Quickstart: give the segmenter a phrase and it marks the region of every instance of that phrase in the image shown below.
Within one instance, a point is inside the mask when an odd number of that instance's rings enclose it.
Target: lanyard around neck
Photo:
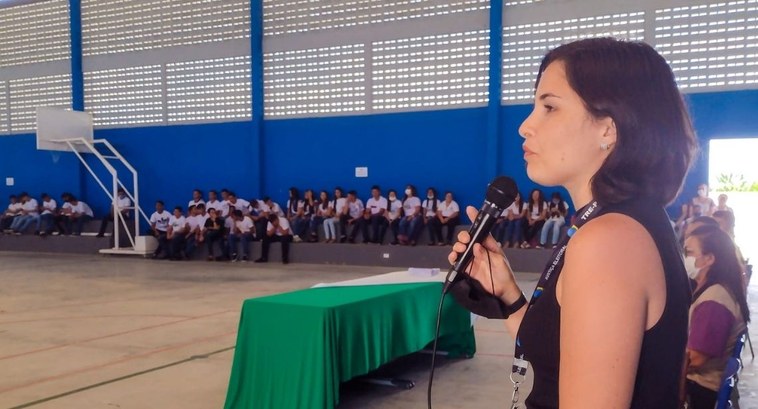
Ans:
[[[570,239],[580,228],[590,220],[599,214],[601,207],[596,200],[577,212],[580,216],[567,232],[567,236],[563,238],[557,250],[555,251],[551,261],[543,272],[533,293],[527,308],[527,312],[538,301],[547,285],[558,276],[563,265],[565,253]],[[528,364],[524,356],[524,348],[519,336],[517,334],[514,357],[514,363],[512,369],[513,374],[526,375]]]

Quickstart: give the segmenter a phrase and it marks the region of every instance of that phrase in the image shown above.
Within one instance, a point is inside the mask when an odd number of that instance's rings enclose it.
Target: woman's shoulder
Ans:
[[[728,301],[733,301],[733,297],[726,287],[720,284],[716,283],[707,287],[698,297],[695,301],[695,303],[699,303],[707,301],[715,301],[721,303]]]
[[[567,256],[577,256],[585,260],[587,264],[594,263],[613,264],[615,269],[622,269],[630,267],[638,268],[643,264],[652,264],[660,259],[653,238],[644,226],[638,221],[627,215],[619,213],[606,213],[592,219],[579,229],[569,242],[567,250]]]

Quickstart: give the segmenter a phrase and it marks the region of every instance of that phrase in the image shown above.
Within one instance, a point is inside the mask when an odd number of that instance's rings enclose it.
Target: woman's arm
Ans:
[[[659,320],[665,305],[666,294],[665,279],[658,251],[651,237],[641,225],[629,217],[617,214],[608,214],[588,222],[570,241],[566,254],[565,264],[558,282],[557,295],[561,308],[561,350],[559,392],[561,409],[600,408],[629,408],[631,402],[644,332]],[[624,243],[636,243],[630,247]],[[680,376],[676,373],[669,376]]]

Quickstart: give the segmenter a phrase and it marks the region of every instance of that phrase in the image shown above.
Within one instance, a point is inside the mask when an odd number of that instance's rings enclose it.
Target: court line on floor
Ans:
[[[190,321],[214,316],[232,312],[236,312],[239,310],[225,310],[219,312],[172,321],[133,329],[96,337],[76,341],[37,349],[18,353],[4,356],[0,356],[0,361],[38,353],[86,343],[128,334],[148,330],[167,326]]]
[[[4,325],[28,323],[50,321],[73,320],[86,319],[109,318],[143,317],[158,318],[171,318],[178,319],[193,318],[189,315],[154,314],[110,314],[108,315],[98,315],[76,316],[64,316],[21,320],[11,321],[0,321],[0,325]]]
[[[150,356],[159,353],[178,349],[201,342],[205,342],[224,337],[237,333],[237,330],[224,333],[204,338],[197,339],[187,342],[173,345],[145,352],[141,354],[133,355],[96,365],[89,366],[47,377],[38,379],[33,381],[0,389],[0,393],[3,393],[16,390],[21,389],[40,384],[99,369]]]
[[[231,346],[200,355],[195,355],[188,358],[152,368],[115,378],[78,388],[65,392],[15,406],[9,409],[22,409],[83,392],[103,386],[132,378],[178,365],[200,359],[204,359],[214,355],[234,349],[236,346]]]

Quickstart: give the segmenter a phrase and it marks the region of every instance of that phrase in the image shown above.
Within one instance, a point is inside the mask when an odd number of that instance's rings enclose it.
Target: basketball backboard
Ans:
[[[56,108],[42,107],[38,107],[36,111],[37,115],[37,124],[36,137],[38,150],[65,151],[72,151],[68,144],[60,142],[61,140],[82,138],[92,143],[93,137],[93,128],[91,115],[89,113]],[[90,152],[86,147],[75,145],[75,149],[80,152]]]

